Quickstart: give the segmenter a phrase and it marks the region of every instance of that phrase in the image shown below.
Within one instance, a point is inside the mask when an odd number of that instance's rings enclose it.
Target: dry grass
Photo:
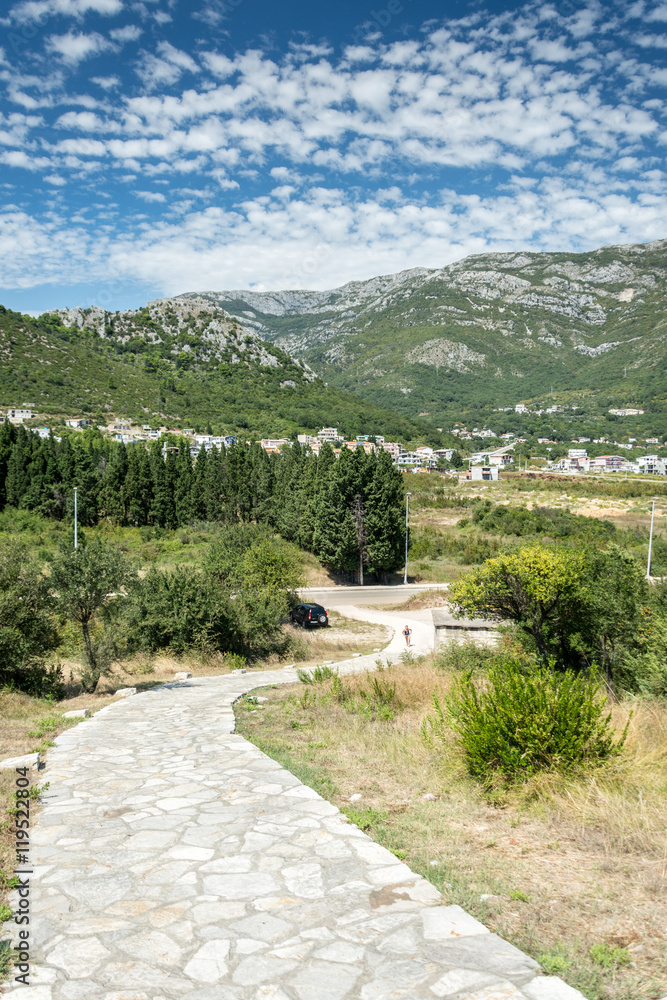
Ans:
[[[305,667],[332,660],[348,658],[354,653],[365,654],[384,647],[392,638],[392,630],[383,625],[353,620],[344,617],[333,609],[329,613],[329,627],[302,630],[287,626],[293,641],[293,647],[287,658]],[[257,665],[270,667],[279,665],[282,659],[275,655]]]
[[[420,724],[429,711],[435,685],[444,693],[451,681],[430,658],[389,668],[381,677],[395,686],[394,719],[381,718],[360,694],[372,684],[369,677],[344,678],[347,700],[337,701],[330,681],[320,686],[296,685],[267,692],[269,701],[251,715],[241,702],[237,710],[238,730],[346,811],[355,821],[442,889],[447,902],[458,903],[593,1000],[659,1000],[667,991],[667,705],[647,702],[634,704],[625,757],[607,767],[569,779],[548,775],[492,798],[468,777],[455,747],[445,758],[436,756],[420,735]],[[629,965],[605,968],[593,959],[589,949],[596,943],[622,948]],[[614,724],[621,730],[631,707],[624,704],[614,707]],[[348,801],[355,792],[363,797],[353,810]],[[436,795],[435,801],[425,801],[424,793]]]

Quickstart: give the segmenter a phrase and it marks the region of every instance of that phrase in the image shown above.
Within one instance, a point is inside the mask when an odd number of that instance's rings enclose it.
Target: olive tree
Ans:
[[[91,633],[91,627],[96,616],[106,608],[115,594],[130,581],[133,575],[130,565],[118,546],[110,545],[97,538],[73,550],[63,550],[51,569],[51,585],[57,606],[63,615],[80,626],[85,650],[85,656],[88,668],[83,679],[84,687],[91,692],[95,691],[101,675],[107,667],[100,644],[95,642]]]

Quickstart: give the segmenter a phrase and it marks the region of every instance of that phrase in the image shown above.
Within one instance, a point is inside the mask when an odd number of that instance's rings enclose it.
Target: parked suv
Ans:
[[[317,625],[323,627],[327,627],[328,623],[328,615],[324,607],[318,604],[310,603],[304,603],[296,606],[290,613],[290,620],[295,626],[300,624],[302,628],[306,628],[312,625]]]

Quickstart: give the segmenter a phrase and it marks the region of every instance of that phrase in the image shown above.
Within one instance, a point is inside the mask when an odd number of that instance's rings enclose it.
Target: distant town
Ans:
[[[450,447],[438,449],[423,445],[408,449],[398,442],[390,442],[380,435],[361,435],[349,440],[334,427],[324,427],[315,435],[297,434],[298,444],[317,455],[324,445],[330,445],[337,455],[342,448],[354,449],[361,448],[367,453],[384,450],[389,453],[395,465],[405,471],[428,472],[449,468],[456,453],[455,465],[466,470],[467,479],[497,480],[499,469],[522,467],[526,459],[515,453],[516,446],[527,444],[527,439],[508,432],[499,435],[491,428],[468,427],[458,423],[449,432],[463,444],[461,449]],[[72,432],[94,429],[123,444],[148,443],[170,437],[188,438],[191,456],[196,457],[202,449],[229,447],[238,441],[234,434],[220,435],[199,432],[193,428],[155,427],[122,418],[114,419],[107,424],[97,424],[86,417],[64,418],[64,426]],[[545,459],[545,471],[574,474],[599,473],[624,473],[667,476],[667,458],[656,454],[647,454],[633,459],[619,454],[589,455],[586,447],[569,448],[566,456],[553,460]],[[631,436],[627,442],[612,441],[604,437],[597,438],[579,437],[570,442],[579,446],[590,443],[627,451],[663,445],[658,437],[650,437],[639,441]],[[52,427],[31,425],[38,415],[34,410],[26,408],[8,408],[5,414],[0,413],[0,423],[6,421],[19,426],[31,422],[30,430],[45,439],[55,431]],[[294,444],[294,439],[282,438],[261,438],[257,443],[268,453],[277,453]],[[513,411],[517,413],[538,415],[563,412],[563,407],[554,406],[544,410],[531,410],[520,402],[513,407],[499,408],[498,412]],[[501,447],[467,451],[479,439],[503,440]],[[632,416],[644,414],[642,409],[626,408],[607,411],[618,416]],[[544,446],[547,453],[562,442],[538,436],[537,443]]]

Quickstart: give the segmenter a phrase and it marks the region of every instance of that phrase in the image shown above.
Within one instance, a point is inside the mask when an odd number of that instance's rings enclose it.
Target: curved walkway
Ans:
[[[297,679],[292,669],[189,680],[164,686],[107,707],[56,739],[43,776],[50,782],[32,838],[31,944],[33,963],[29,986],[9,982],[6,995],[14,1000],[359,1000],[455,998],[461,1000],[579,1000],[582,996],[555,978],[540,977],[535,963],[456,906],[445,906],[435,888],[345,820],[338,810],[235,732],[232,703],[248,689]],[[377,655],[339,663],[341,674],[372,669]],[[399,635],[382,654],[385,660],[395,659],[404,639]],[[414,620],[416,652],[423,647],[425,623]]]

